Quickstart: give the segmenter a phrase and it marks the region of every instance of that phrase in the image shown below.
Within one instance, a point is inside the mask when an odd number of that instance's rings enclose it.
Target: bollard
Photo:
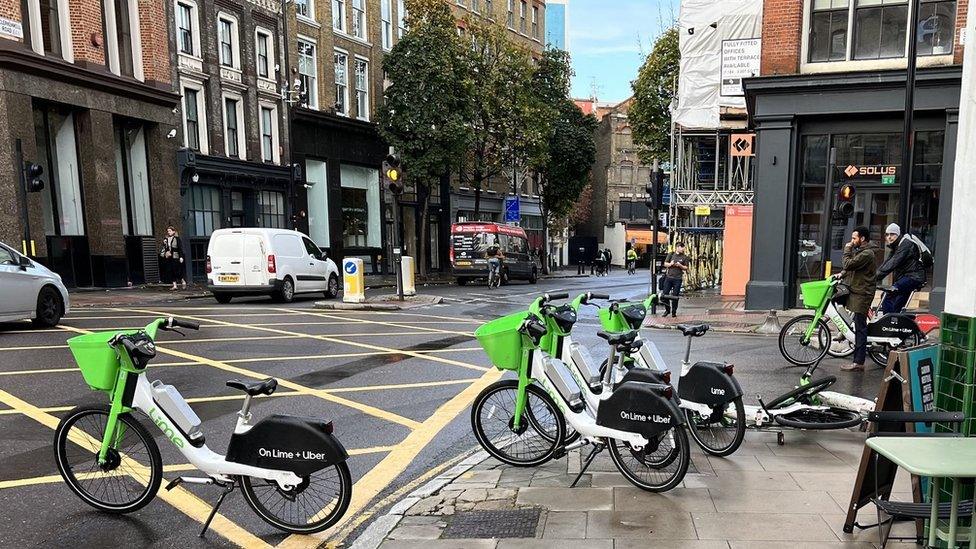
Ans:
[[[756,329],[756,333],[765,334],[778,334],[782,328],[775,310],[770,310],[763,324]]]
[[[352,303],[361,303],[365,302],[364,286],[363,263],[362,259],[356,258],[345,258],[342,263],[343,267],[343,302]]]
[[[405,256],[401,256],[401,271],[403,294],[405,296],[412,296],[416,295],[415,276],[415,262],[413,257]]]

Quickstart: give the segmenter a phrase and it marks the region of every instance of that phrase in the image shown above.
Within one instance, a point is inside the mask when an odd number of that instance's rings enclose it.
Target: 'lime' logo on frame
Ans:
[[[179,448],[183,448],[184,444],[182,439],[170,425],[165,420],[155,407],[149,411],[149,417],[170,441]]]

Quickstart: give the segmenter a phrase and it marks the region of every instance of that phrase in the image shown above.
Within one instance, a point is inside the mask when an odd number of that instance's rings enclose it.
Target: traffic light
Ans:
[[[391,193],[397,196],[403,192],[403,174],[400,165],[400,160],[398,156],[394,154],[389,154],[384,160],[384,175],[387,187]]]
[[[30,162],[25,162],[24,171],[27,192],[40,192],[44,187],[44,182],[40,178],[43,173],[43,167],[37,164]]]
[[[854,186],[848,183],[841,186],[838,193],[838,201],[836,210],[838,215],[839,216],[845,219],[850,218],[854,212],[854,202],[856,191]]]
[[[650,181],[646,184],[645,189],[647,196],[645,200],[648,209],[659,209],[663,204],[663,198],[664,190],[663,177],[663,172],[652,172]]]

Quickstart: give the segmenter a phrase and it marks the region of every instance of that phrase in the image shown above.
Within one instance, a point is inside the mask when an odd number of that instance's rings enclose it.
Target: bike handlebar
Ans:
[[[548,294],[543,294],[546,302],[554,300],[563,299],[567,299],[570,295],[566,292],[560,292],[558,293]]]
[[[600,293],[595,293],[591,292],[589,295],[590,299],[610,299],[610,297],[608,294]]]
[[[199,323],[188,321],[181,320],[171,317],[169,317],[165,323],[160,326],[161,329],[168,330],[180,327],[195,330],[199,330],[200,326]]]

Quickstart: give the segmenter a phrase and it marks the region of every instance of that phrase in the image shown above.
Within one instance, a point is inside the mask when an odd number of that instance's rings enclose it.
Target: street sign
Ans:
[[[895,185],[896,181],[895,175],[882,175],[881,180],[881,184],[884,185]]]
[[[505,198],[505,222],[512,223],[516,223],[520,222],[520,203],[519,198],[516,194],[515,196],[509,196]]]
[[[710,207],[706,205],[700,205],[695,207],[695,216],[706,216],[710,215],[711,211]]]

